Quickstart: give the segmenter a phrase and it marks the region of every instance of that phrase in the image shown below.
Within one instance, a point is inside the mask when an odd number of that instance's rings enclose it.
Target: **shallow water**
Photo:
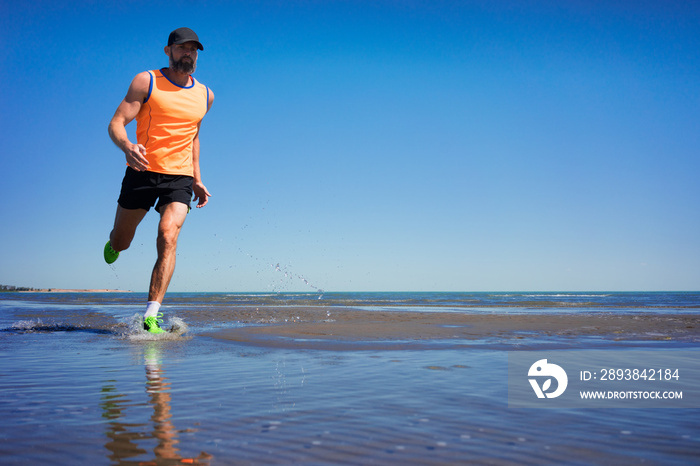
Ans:
[[[545,410],[508,408],[507,391],[508,351],[490,342],[468,349],[434,343],[390,351],[369,349],[336,351],[254,347],[204,336],[208,332],[250,323],[206,321],[206,305],[221,306],[221,302],[197,305],[195,297],[180,300],[167,314],[183,319],[187,333],[154,339],[135,330],[133,316],[140,311],[143,296],[45,295],[17,295],[0,297],[0,449],[3,464],[430,464],[461,463],[494,464],[695,464],[700,453],[700,409],[617,409]],[[655,342],[650,347],[673,351],[672,343]]]

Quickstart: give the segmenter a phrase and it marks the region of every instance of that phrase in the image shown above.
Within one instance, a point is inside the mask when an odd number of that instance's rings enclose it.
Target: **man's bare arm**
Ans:
[[[125,154],[127,164],[136,171],[145,171],[148,167],[148,162],[145,157],[146,152],[145,147],[139,144],[135,144],[129,141],[125,127],[136,117],[148,93],[150,85],[150,76],[148,72],[142,72],[134,78],[129,88],[125,97],[118,107],[108,126],[108,131],[111,139]]]
[[[193,142],[192,160],[193,166],[194,176],[193,189],[195,201],[198,201],[197,207],[200,208],[206,205],[211,194],[208,191],[202,181],[199,160],[200,153],[199,132],[199,126]],[[212,106],[214,99],[213,92],[210,89],[207,113]]]

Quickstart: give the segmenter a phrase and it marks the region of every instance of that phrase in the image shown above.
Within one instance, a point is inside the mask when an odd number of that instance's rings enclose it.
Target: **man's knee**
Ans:
[[[177,235],[170,231],[166,231],[160,230],[158,237],[158,242],[159,246],[167,249],[171,248],[175,248],[177,244]]]
[[[159,225],[158,236],[158,240],[157,238],[159,248],[165,251],[169,250],[173,250],[177,247],[177,242],[180,231],[180,227],[174,224],[167,223]]]
[[[110,234],[110,242],[113,249],[117,251],[122,251],[128,249],[135,235],[136,230],[141,221],[145,217],[147,211],[142,209],[126,209],[118,206],[113,229]]]
[[[132,241],[133,237],[124,236],[117,233],[113,230],[110,235],[110,244],[113,249],[118,252],[124,251],[129,248]]]
[[[165,206],[165,210],[161,210],[161,217],[158,229],[158,247],[161,254],[175,251],[179,234],[184,223],[187,213],[187,206],[180,203],[172,203]]]

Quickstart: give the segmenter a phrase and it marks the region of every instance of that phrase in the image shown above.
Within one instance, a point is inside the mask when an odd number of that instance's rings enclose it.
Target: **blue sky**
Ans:
[[[183,25],[195,29],[204,45],[195,77],[215,90],[216,103],[204,121],[201,134],[203,179],[213,197],[207,207],[191,212],[182,233],[171,291],[327,291],[700,290],[700,9],[695,2],[474,1],[238,2],[70,2],[1,2],[0,32],[4,46],[2,117],[6,195],[0,230],[0,283],[33,287],[146,289],[155,256],[156,214],[152,211],[142,224],[131,248],[111,267],[104,264],[100,253],[112,225],[125,157],[108,139],[106,126],[135,74],[168,65],[163,49],[170,31]]]

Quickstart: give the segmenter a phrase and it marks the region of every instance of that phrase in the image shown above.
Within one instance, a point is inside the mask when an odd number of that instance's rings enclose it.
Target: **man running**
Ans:
[[[199,161],[200,152],[199,135],[201,121],[213,104],[214,96],[210,89],[193,78],[199,51],[204,49],[197,36],[190,28],[178,28],[170,34],[164,51],[169,58],[169,66],[163,69],[142,72],[133,79],[125,97],[118,107],[108,127],[110,138],[125,154],[127,166],[120,193],[114,226],[104,249],[104,259],[109,264],[113,263],[122,251],[129,247],[138,225],[153,205],[160,216],[157,241],[158,257],[152,272],[146,310],[144,316],[144,329],[152,333],[163,333],[159,310],[175,268],[177,239],[189,211],[193,193],[198,209],[206,205],[210,194],[202,182]],[[135,118],[137,122],[137,144],[130,142],[125,127]]]

